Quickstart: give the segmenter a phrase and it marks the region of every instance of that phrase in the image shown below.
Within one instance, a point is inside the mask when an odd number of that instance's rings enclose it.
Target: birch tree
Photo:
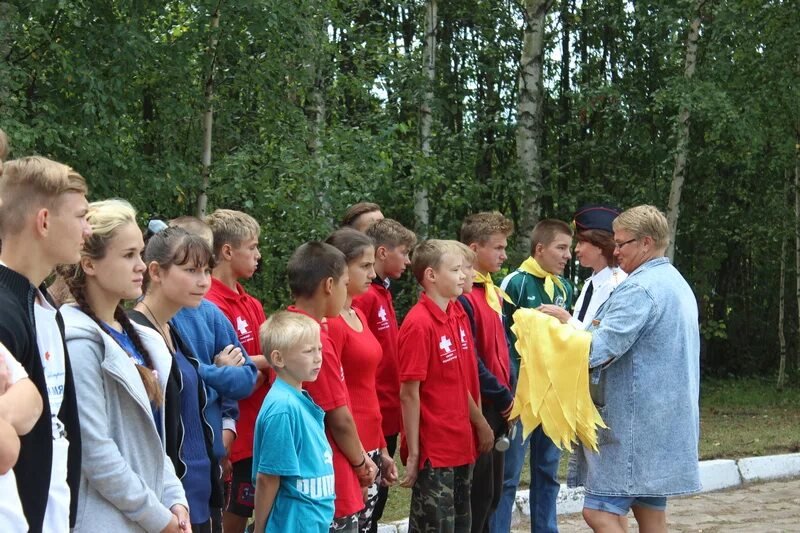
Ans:
[[[672,178],[667,210],[667,215],[669,234],[669,245],[667,251],[667,255],[672,262],[674,258],[675,245],[680,209],[681,196],[686,174],[689,145],[690,111],[688,104],[684,102],[680,106],[677,125],[677,144]],[[694,15],[690,25],[686,46],[684,77],[687,83],[692,79],[696,68],[698,42],[701,24],[701,13],[704,1],[699,0],[694,3]]]
[[[793,227],[794,227],[795,245],[795,275],[796,279],[795,288],[795,298],[797,303],[798,335],[796,346],[797,355],[796,368],[800,372],[800,123],[797,124],[797,135],[795,153],[794,184],[794,197],[795,215]]]
[[[543,188],[542,179],[541,156],[543,92],[543,63],[546,14],[552,5],[552,0],[525,0],[523,14],[524,20],[523,43],[518,81],[518,95],[516,141],[517,162],[522,181],[522,191],[520,220],[518,236],[519,248],[527,252],[530,248],[530,233],[541,215],[541,193]]]
[[[214,78],[216,67],[220,10],[222,1],[220,0],[211,18],[211,35],[207,53],[209,60],[207,73],[204,84],[204,96],[205,108],[203,122],[203,130],[201,187],[198,195],[196,207],[196,216],[203,218],[206,213],[208,198],[207,193],[210,181],[212,154],[213,108]]]
[[[432,111],[434,96],[434,86],[436,70],[435,64],[436,52],[437,0],[427,0],[425,8],[425,30],[423,54],[423,67],[425,87],[420,106],[420,144],[423,157],[428,158],[431,154]],[[426,236],[430,220],[428,191],[427,184],[419,183],[414,193],[414,213],[421,236]]]

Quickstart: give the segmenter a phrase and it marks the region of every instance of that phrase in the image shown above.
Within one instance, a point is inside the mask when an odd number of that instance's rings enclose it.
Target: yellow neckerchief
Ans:
[[[506,292],[494,285],[492,278],[489,274],[483,274],[475,270],[474,278],[474,282],[484,284],[485,290],[485,297],[488,304],[493,310],[499,314],[502,314],[502,304],[500,301],[499,296],[501,297],[507,302],[513,305],[513,302]]]
[[[551,273],[543,269],[535,259],[531,256],[520,265],[519,270],[540,278],[544,278],[544,290],[552,302],[554,302],[555,286],[558,286],[566,299],[567,292],[563,284],[557,275]]]
[[[523,425],[523,439],[541,423],[544,432],[559,447],[572,451],[572,443],[579,441],[588,448],[597,451],[597,427],[607,428],[592,401],[589,390],[589,352],[591,341],[591,333],[573,328],[553,317],[532,309],[520,308],[514,313],[512,330],[518,339],[515,346],[520,356],[520,368],[516,394],[510,418],[520,417]]]

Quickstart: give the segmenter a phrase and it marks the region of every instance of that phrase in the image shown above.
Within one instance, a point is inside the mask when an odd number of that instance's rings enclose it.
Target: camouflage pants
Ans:
[[[335,517],[329,529],[329,533],[358,533],[358,513],[354,514],[336,518]]]
[[[367,489],[367,497],[365,501],[365,508],[359,513],[358,522],[358,528],[361,533],[369,533],[372,527],[373,521],[373,516],[378,499],[379,493],[379,489],[382,478],[380,448],[369,452],[370,459],[378,466],[378,473],[373,483]]]
[[[456,467],[433,468],[427,460],[424,467],[420,472],[412,491],[409,525],[409,533],[465,533],[470,531],[471,525],[470,493],[472,469],[472,464]]]

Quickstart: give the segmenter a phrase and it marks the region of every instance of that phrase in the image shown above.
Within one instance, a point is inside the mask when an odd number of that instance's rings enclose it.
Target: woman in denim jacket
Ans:
[[[599,310],[589,329],[593,333],[589,364],[592,371],[592,396],[609,428],[598,430],[599,454],[584,449],[577,468],[570,473],[570,484],[585,484],[584,518],[593,530],[624,531],[624,518],[631,508],[642,531],[666,532],[666,497],[700,491],[698,456],[699,422],[699,334],[697,304],[689,285],[664,255],[669,240],[667,220],[657,208],[644,205],[625,211],[614,222],[615,254],[622,269],[629,275]]]

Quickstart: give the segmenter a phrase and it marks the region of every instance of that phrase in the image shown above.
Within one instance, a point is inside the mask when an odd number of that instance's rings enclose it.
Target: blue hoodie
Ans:
[[[206,418],[214,430],[214,451],[218,458],[224,457],[225,451],[221,437],[223,429],[233,429],[223,422],[238,419],[238,405],[237,400],[245,398],[251,394],[256,381],[257,369],[240,343],[234,329],[223,313],[212,303],[204,299],[198,308],[183,308],[173,317],[172,321],[182,338],[200,363],[198,370],[207,391]],[[237,367],[230,366],[218,367],[214,364],[214,357],[229,344],[241,348],[246,360],[244,365]]]

